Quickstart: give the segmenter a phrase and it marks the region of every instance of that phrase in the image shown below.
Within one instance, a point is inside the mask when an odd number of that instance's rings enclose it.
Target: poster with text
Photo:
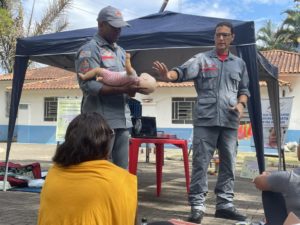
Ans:
[[[262,99],[261,103],[262,107],[262,120],[263,126],[264,144],[265,148],[270,149],[277,149],[276,136],[273,122],[271,110],[270,103],[269,99]],[[293,97],[283,97],[285,98],[280,98],[280,108],[281,130],[281,141],[283,145],[285,142],[286,131],[288,130],[289,123],[291,112],[293,100]]]
[[[56,137],[56,141],[59,142],[63,142],[64,140],[66,130],[69,124],[76,116],[80,114],[81,104],[81,99],[73,98],[58,98],[57,113],[57,118]]]
[[[259,175],[259,170],[258,165],[257,158],[252,156],[246,156],[244,159],[241,170],[240,175],[240,177],[252,179]],[[267,166],[268,161],[266,157],[265,159],[265,163]]]

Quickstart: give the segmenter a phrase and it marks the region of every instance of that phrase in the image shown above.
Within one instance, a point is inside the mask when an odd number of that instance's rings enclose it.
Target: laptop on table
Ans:
[[[164,139],[176,138],[176,135],[164,134],[164,132],[158,131],[157,132],[156,119],[155,117],[144,116],[136,118],[134,116],[132,119],[133,126],[132,130],[131,137],[136,138],[149,138],[156,139],[154,138],[161,139],[166,138]]]

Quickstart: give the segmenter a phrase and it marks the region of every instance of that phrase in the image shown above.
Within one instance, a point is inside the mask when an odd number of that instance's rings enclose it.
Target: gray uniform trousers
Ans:
[[[237,144],[237,129],[216,126],[212,127],[208,127],[194,126],[193,145],[193,154],[192,173],[189,196],[189,200],[191,207],[205,212],[205,198],[208,191],[207,171],[210,161],[213,156],[214,152],[218,147],[218,150],[220,161],[218,177],[215,189],[215,193],[217,197],[216,202],[216,209],[224,209],[233,206],[234,189],[234,181],[235,177],[234,175],[236,158]]]
[[[129,168],[128,167],[128,162],[129,142],[129,130],[125,128],[121,128],[123,129],[114,129],[114,134],[111,141],[110,148],[110,154],[109,158],[113,160],[111,161],[116,165],[125,169]]]

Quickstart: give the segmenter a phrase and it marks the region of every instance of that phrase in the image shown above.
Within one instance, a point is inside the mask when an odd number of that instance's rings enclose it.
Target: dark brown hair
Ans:
[[[216,33],[216,29],[219,27],[225,26],[229,28],[230,28],[231,34],[234,34],[234,29],[232,23],[224,21],[225,22],[221,22],[216,25],[215,30]]]
[[[61,166],[68,166],[78,164],[82,162],[106,158],[109,151],[109,146],[112,134],[112,131],[101,115],[97,113],[93,112],[83,113],[74,118],[70,123],[67,129],[65,136],[65,140],[62,144],[57,147],[56,152],[53,158],[54,162]]]

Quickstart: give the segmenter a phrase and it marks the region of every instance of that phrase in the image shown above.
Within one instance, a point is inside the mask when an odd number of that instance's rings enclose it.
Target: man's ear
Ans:
[[[233,32],[232,37],[231,43],[234,41],[235,35]]]
[[[98,28],[102,28],[103,29],[105,23],[102,21],[98,21]]]

